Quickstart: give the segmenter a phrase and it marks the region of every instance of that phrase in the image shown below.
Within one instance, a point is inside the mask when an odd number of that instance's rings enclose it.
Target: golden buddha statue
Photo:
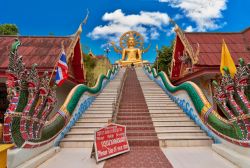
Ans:
[[[150,63],[146,60],[142,60],[142,53],[144,53],[148,51],[149,47],[145,50],[143,48],[144,39],[143,38],[138,32],[132,31],[131,31],[124,33],[120,38],[120,48],[122,48],[122,50],[121,50],[116,47],[114,42],[110,42],[113,46],[115,51],[118,53],[122,54],[122,59],[115,62],[118,64],[122,66],[122,67],[130,65],[141,66],[144,64],[148,64]]]

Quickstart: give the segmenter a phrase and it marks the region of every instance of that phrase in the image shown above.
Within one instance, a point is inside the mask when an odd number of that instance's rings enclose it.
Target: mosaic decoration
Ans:
[[[144,67],[145,71],[155,79],[160,80],[163,86],[169,94],[171,99],[177,103],[190,117],[192,119],[204,130],[212,137],[216,140],[212,133],[213,133],[226,140],[235,144],[246,147],[250,147],[249,134],[250,131],[249,126],[249,106],[249,86],[250,82],[249,73],[249,65],[245,65],[243,60],[240,58],[240,65],[235,76],[235,79],[230,79],[229,73],[225,67],[225,75],[222,80],[223,85],[220,85],[216,82],[212,82],[216,85],[216,90],[215,99],[219,106],[227,117],[227,119],[220,116],[213,108],[199,87],[195,83],[191,82],[185,82],[177,86],[172,85],[166,74],[163,72],[159,72],[158,75],[154,68],[152,69],[148,66]],[[185,93],[190,98],[191,102],[190,102],[185,104],[186,100],[182,100],[178,98],[178,95]],[[202,123],[199,123],[196,117],[196,111],[199,118],[201,119]],[[195,107],[195,109],[189,108],[190,103]]]
[[[49,73],[45,71],[42,77],[38,75],[35,64],[28,70],[23,62],[22,56],[18,56],[18,48],[22,43],[17,39],[16,39],[11,48],[9,59],[9,65],[7,73],[8,77],[6,83],[7,87],[8,99],[10,103],[5,114],[4,123],[3,139],[5,143],[13,143],[20,148],[33,148],[45,145],[55,139],[58,135],[68,123],[77,104],[81,97],[84,93],[97,94],[100,92],[103,86],[103,80],[109,80],[118,70],[117,65],[107,72],[107,75],[100,75],[95,86],[91,88],[85,85],[81,84],[74,87],[69,94],[61,108],[49,119],[48,117],[54,109],[57,102],[56,95],[56,86],[50,86]]]

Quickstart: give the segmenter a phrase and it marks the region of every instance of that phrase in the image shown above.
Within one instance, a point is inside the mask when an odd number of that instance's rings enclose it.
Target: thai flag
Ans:
[[[62,51],[62,53],[60,57],[60,59],[57,66],[56,77],[56,84],[59,86],[61,86],[66,79],[67,79],[68,75],[68,68],[66,60],[66,55],[64,51]]]

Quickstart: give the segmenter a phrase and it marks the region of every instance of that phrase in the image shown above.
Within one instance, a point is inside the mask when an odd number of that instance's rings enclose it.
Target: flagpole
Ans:
[[[59,55],[59,58],[54,66],[53,70],[50,77],[49,84],[51,82],[52,78],[57,66],[60,59],[60,56],[61,54],[64,50],[64,39],[61,43],[61,51]]]

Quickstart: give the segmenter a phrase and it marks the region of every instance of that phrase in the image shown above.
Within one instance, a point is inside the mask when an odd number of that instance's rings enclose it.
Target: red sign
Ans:
[[[126,126],[125,126],[112,123],[107,126],[102,128],[101,128],[95,132],[95,145],[94,143],[95,148],[96,158],[97,162],[115,156],[129,151],[130,150],[128,142],[126,135]]]

